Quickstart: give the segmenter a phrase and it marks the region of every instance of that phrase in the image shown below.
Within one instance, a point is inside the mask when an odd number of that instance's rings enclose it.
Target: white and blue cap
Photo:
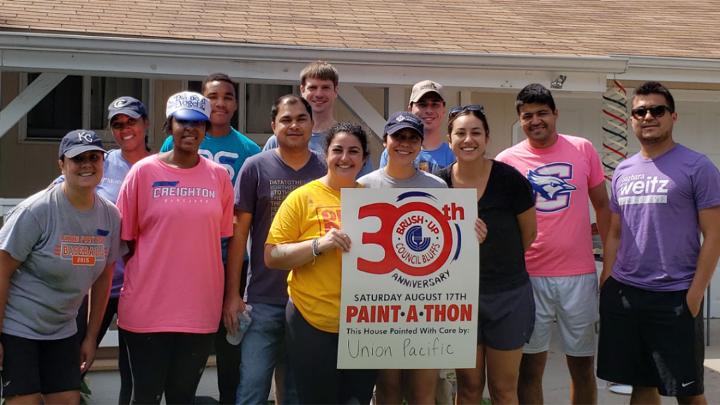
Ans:
[[[166,118],[174,117],[176,119],[192,121],[209,121],[211,110],[210,100],[197,92],[184,91],[173,95],[168,99],[166,107]]]
[[[110,122],[117,114],[123,114],[135,119],[148,116],[145,106],[140,100],[129,96],[122,96],[111,102],[108,107],[108,114],[107,118]]]

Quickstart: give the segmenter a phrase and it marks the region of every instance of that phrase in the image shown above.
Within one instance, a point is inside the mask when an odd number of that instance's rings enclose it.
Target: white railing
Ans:
[[[4,216],[5,214],[13,208],[24,199],[20,198],[0,198],[0,217]]]

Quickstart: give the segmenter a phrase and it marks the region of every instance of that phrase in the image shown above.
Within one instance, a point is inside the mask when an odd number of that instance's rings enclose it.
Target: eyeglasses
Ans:
[[[85,163],[87,162],[91,163],[95,163],[99,162],[102,158],[103,154],[101,153],[93,153],[84,155],[83,154],[69,158],[72,161],[76,164],[80,165]]]
[[[112,130],[119,131],[123,130],[126,128],[135,126],[138,122],[138,120],[134,119],[128,119],[128,120],[124,122],[120,122],[118,121],[112,122],[110,126]]]
[[[638,120],[645,118],[649,111],[652,117],[657,118],[664,116],[666,112],[672,112],[669,106],[663,105],[658,105],[656,106],[649,106],[639,107],[631,110],[631,113],[634,118]]]
[[[175,118],[175,122],[180,126],[185,127],[195,127],[204,126],[206,122],[207,121],[201,120],[187,120],[179,119]]]
[[[456,106],[450,109],[448,117],[452,118],[462,112],[466,111],[477,112],[485,116],[484,108],[482,105],[474,104],[462,106]]]

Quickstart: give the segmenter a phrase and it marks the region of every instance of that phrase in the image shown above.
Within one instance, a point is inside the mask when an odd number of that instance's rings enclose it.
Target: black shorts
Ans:
[[[597,376],[612,382],[636,386],[657,387],[662,396],[694,396],[704,393],[704,348],[702,310],[696,318],[690,314],[686,302],[687,290],[659,292],[645,290],[624,284],[610,277],[602,287],[600,298],[600,329]]]
[[[514,350],[520,348],[529,341],[534,328],[535,318],[535,305],[532,286],[529,280],[524,285],[507,291],[479,295],[478,316],[478,325],[477,342],[497,350]]]
[[[0,338],[4,352],[2,373],[3,393],[4,397],[41,393],[46,394],[76,390],[80,390],[80,354],[79,343],[75,335],[60,340],[37,340],[2,334]]]

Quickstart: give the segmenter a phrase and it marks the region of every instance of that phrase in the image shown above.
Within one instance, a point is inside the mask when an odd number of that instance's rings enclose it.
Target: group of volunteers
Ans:
[[[164,129],[167,136],[158,154],[147,147],[148,113],[141,101],[124,95],[108,105],[108,126],[119,148],[106,152],[97,134],[89,130],[70,131],[61,141],[57,160],[63,177],[13,208],[0,231],[0,333],[1,397],[8,403],[79,403],[81,377],[91,366],[99,343],[116,313],[119,332],[120,403],[191,404],[211,351],[216,353],[220,403],[266,404],[274,382],[276,403],[434,404],[452,401],[440,388],[442,370],[337,369],[342,255],[353,243],[341,225],[341,188],[475,188],[479,215],[474,224],[480,251],[476,368],[457,370],[456,403],[480,404],[486,383],[492,404],[543,403],[542,381],[553,326],[556,321],[570,374],[572,403],[597,403],[595,354],[598,343],[597,375],[605,380],[633,386],[632,403],[660,403],[659,395],[674,396],[682,403],[704,403],[702,301],[720,255],[720,172],[707,157],[674,142],[672,131],[678,116],[671,93],[659,82],[639,85],[632,100],[632,125],[641,151],[619,165],[610,184],[610,199],[598,153],[588,139],[557,133],[558,110],[549,89],[533,83],[518,92],[514,108],[526,139],[491,158],[486,155],[491,131],[484,107],[474,104],[447,108],[442,85],[427,79],[413,85],[407,110],[390,114],[382,135],[384,148],[377,171],[370,164],[368,135],[361,125],[334,120],[340,75],[330,63],[319,61],[308,64],[300,74],[300,95],[284,95],[274,102],[270,114],[273,135],[262,149],[230,125],[238,106],[236,84],[226,74],[210,74],[202,84],[202,94],[183,90],[167,99]],[[598,281],[592,247],[590,204],[604,246],[604,266]],[[239,315],[248,312],[253,320],[240,331]],[[227,342],[225,336],[244,333],[238,347]]]

